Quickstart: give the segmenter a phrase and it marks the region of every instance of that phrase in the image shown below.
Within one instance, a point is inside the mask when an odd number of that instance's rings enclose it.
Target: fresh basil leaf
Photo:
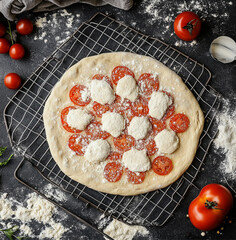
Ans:
[[[13,154],[11,154],[9,158],[6,160],[2,162],[0,162],[0,168],[2,166],[6,166],[9,162],[13,156]]]
[[[14,240],[13,235],[15,232],[16,231],[19,229],[14,226],[8,229],[0,229],[0,231],[4,233],[6,237],[10,240]]]
[[[2,156],[2,155],[5,151],[7,148],[8,147],[0,147],[0,156]]]

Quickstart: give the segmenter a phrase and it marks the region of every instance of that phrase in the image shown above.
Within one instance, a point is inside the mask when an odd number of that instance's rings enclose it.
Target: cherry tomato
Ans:
[[[232,207],[233,203],[233,199],[232,195],[229,190],[225,187],[221,185],[217,184],[210,184],[205,186],[197,197],[191,203],[188,211],[190,220],[195,227],[201,230],[206,231],[211,230],[215,228],[222,222],[226,215]]]
[[[21,79],[19,75],[15,73],[10,73],[6,75],[4,79],[4,83],[7,88],[12,89],[16,89],[20,87],[21,85]]]
[[[12,59],[18,60],[24,57],[25,53],[25,49],[24,48],[21,44],[17,43],[15,44],[14,44],[10,47],[9,54]]]
[[[10,45],[9,41],[8,40],[4,38],[0,38],[0,54],[7,53],[9,51]]]
[[[201,21],[199,17],[194,13],[189,11],[184,11],[186,12],[183,12],[177,16],[174,22],[174,30],[177,36],[181,39],[187,41],[191,41],[195,39],[199,34],[201,29]]]
[[[31,21],[27,19],[22,19],[18,21],[16,27],[16,28],[19,34],[20,33],[22,35],[26,35],[30,34],[33,30],[33,25]]]
[[[6,32],[6,28],[4,24],[0,23],[0,37],[4,36]]]

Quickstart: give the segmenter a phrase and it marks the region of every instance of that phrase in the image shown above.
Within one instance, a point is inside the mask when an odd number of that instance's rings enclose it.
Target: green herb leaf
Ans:
[[[10,24],[9,20],[7,20],[8,22],[8,31],[6,32],[10,35],[12,46],[14,43],[13,36],[11,28],[11,24]]]
[[[18,226],[14,226],[8,229],[0,229],[0,231],[4,233],[6,237],[10,240],[14,240],[16,239],[20,240],[25,239],[27,238],[23,236],[15,236],[14,233],[19,230],[19,227]]]
[[[15,236],[15,238],[19,240],[26,239],[26,237],[22,236],[17,236],[19,237]]]
[[[18,227],[14,226],[8,229],[0,229],[0,231],[4,233],[6,237],[10,240],[14,240],[13,235],[14,237],[14,233],[18,230]]]
[[[0,168],[2,166],[6,166],[9,162],[11,159],[13,155],[12,153],[9,158],[6,160],[2,162],[0,162]]]
[[[0,156],[2,156],[2,155],[5,151],[7,148],[8,147],[0,147]]]

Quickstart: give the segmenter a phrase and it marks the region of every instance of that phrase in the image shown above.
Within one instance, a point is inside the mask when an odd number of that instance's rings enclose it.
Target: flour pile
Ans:
[[[221,163],[220,168],[227,176],[227,178],[231,179],[232,180],[236,179],[236,111],[232,112],[232,108],[228,105],[230,105],[228,101],[224,100],[224,111],[217,116],[218,126],[218,130],[219,132],[214,142],[216,148],[222,151],[223,154],[225,154],[225,158],[223,162]]]
[[[58,240],[62,237],[65,232],[69,231],[69,229],[64,227],[59,221],[63,220],[67,216],[62,213],[59,213],[57,208],[51,203],[45,199],[35,193],[28,194],[26,202],[22,203],[18,202],[15,198],[8,197],[7,193],[2,193],[4,194],[0,194],[0,228],[10,228],[14,226],[19,226],[20,235],[23,235],[32,238],[43,239],[45,238],[50,239],[54,239]],[[37,234],[33,232],[31,226],[36,224],[43,224],[42,230]],[[53,189],[50,184],[45,189]],[[63,192],[60,196],[64,199]]]
[[[139,235],[144,237],[144,239],[149,239],[148,236],[148,234],[150,238],[149,232],[145,227],[136,225],[131,226],[115,219],[114,218],[111,222],[111,217],[107,217],[103,214],[102,214],[97,221],[98,221],[98,228],[100,229],[104,229],[103,231],[106,234],[115,240],[132,240],[135,236]],[[105,230],[104,228],[106,226]]]
[[[134,236],[138,234],[142,236],[146,236],[150,233],[148,231],[145,227],[139,226],[130,226],[119,221],[115,219],[104,229],[104,233],[111,237],[115,240],[132,240]]]

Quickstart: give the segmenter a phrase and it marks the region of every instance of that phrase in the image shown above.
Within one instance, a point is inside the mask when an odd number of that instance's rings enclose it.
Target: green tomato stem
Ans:
[[[204,204],[207,209],[213,209],[224,210],[220,208],[217,208],[218,204],[216,201],[210,201],[206,200],[205,204]]]
[[[7,20],[8,22],[8,30],[9,28],[8,34],[10,35],[12,46],[14,43],[13,36],[12,35],[11,26],[9,20]]]

